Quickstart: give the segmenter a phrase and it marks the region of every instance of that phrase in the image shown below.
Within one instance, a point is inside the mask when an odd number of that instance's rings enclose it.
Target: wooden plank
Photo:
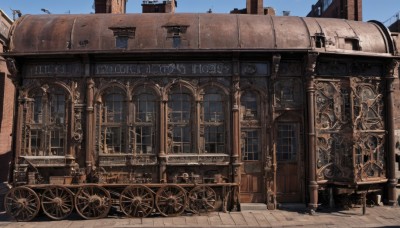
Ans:
[[[230,214],[226,213],[219,213],[220,218],[222,222],[222,225],[235,225],[235,223]]]
[[[234,221],[236,225],[247,225],[247,222],[246,221],[240,212],[233,212],[231,213],[230,213],[232,218]]]
[[[244,218],[247,223],[248,226],[258,226],[260,225],[257,221],[252,212],[242,212],[242,214]]]
[[[270,223],[262,213],[255,212],[254,214],[253,212],[253,215],[256,220],[261,227],[271,227],[271,224]]]

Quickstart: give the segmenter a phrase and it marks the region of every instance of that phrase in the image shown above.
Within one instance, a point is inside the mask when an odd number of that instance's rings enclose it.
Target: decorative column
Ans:
[[[232,151],[231,158],[233,182],[239,184],[240,187],[241,179],[240,167],[242,164],[239,158],[240,142],[241,141],[240,124],[239,110],[240,104],[240,88],[239,84],[240,78],[239,74],[240,70],[240,63],[238,60],[234,60],[233,63],[232,89]]]
[[[160,145],[159,160],[160,164],[159,171],[159,178],[161,183],[167,183],[166,166],[166,141],[167,133],[166,129],[167,119],[166,114],[167,102],[167,98],[163,97],[160,102],[160,118],[159,116],[160,124]]]
[[[318,185],[316,175],[316,142],[315,119],[315,86],[314,82],[315,76],[315,70],[317,61],[318,53],[310,53],[307,57],[306,80],[307,78],[307,108],[308,118],[307,116],[308,124],[308,169],[309,169],[308,173],[309,203],[308,207],[310,214],[314,214],[318,206]]]
[[[92,154],[94,150],[93,145],[94,147],[94,120],[95,122],[94,115],[94,81],[92,78],[88,78],[90,79],[87,79],[87,89],[86,93],[87,93],[86,97],[87,101],[86,110],[86,164],[87,172],[88,174],[91,170],[93,165],[92,158],[93,158]]]
[[[399,62],[393,59],[387,66],[387,70],[385,80],[386,78],[386,119],[387,141],[387,153],[386,157],[387,163],[387,171],[388,169],[387,175],[388,181],[387,185],[388,193],[388,204],[391,206],[397,206],[397,200],[396,187],[397,183],[396,172],[396,160],[395,148],[394,113],[394,102],[393,93],[394,91],[393,86],[393,82],[397,75],[398,76],[396,70],[398,70]]]

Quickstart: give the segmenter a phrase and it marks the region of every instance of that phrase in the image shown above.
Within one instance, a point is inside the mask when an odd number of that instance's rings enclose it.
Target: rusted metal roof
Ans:
[[[388,40],[391,40],[378,24],[374,23],[351,21],[339,19],[288,17],[279,17],[259,15],[203,14],[91,14],[87,15],[25,15],[17,21],[11,31],[9,55],[72,53],[107,53],[160,51],[164,52],[175,51],[242,50],[273,51],[280,50],[284,51],[309,50],[315,49],[320,52],[369,54],[389,54],[393,51]]]

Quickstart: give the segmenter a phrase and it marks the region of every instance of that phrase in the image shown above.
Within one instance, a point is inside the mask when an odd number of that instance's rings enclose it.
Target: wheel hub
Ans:
[[[89,204],[94,207],[96,207],[103,206],[104,204],[103,200],[102,199],[102,198],[97,195],[94,195],[90,196],[89,200]]]
[[[18,199],[17,202],[19,207],[22,208],[26,208],[28,206],[28,202],[26,198],[20,198],[22,199]]]
[[[58,206],[60,207],[63,203],[63,200],[59,197],[57,197],[53,199],[52,202]]]
[[[175,205],[177,201],[175,197],[171,196],[168,198],[168,205],[170,206],[174,206]]]
[[[138,206],[141,204],[142,200],[142,198],[140,197],[136,197],[132,200],[132,204],[137,207]]]

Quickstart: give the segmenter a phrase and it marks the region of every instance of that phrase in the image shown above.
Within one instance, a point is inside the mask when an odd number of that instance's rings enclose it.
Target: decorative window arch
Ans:
[[[25,126],[23,136],[24,134],[22,156],[66,156],[67,138],[68,108],[69,94],[63,87],[56,85],[45,85],[40,88],[33,89],[28,95],[27,104],[27,113],[24,119],[24,124]]]
[[[193,149],[192,120],[196,117],[193,115],[194,111],[194,99],[193,95],[185,86],[180,86],[171,88],[168,98],[168,128],[169,140],[168,147],[169,153],[192,153]]]
[[[246,90],[241,94],[240,105],[240,110],[241,132],[241,152],[243,161],[259,161],[262,159],[261,150],[262,149],[261,142],[261,106],[260,95],[254,90]]]
[[[130,136],[132,148],[134,148],[134,154],[156,154],[156,136],[157,128],[158,112],[158,101],[157,97],[151,90],[143,88],[138,88],[134,93],[133,97],[134,111],[133,129],[129,132],[133,132],[133,136]]]
[[[225,96],[220,92],[221,90],[215,87],[210,87],[205,89],[205,93],[203,97],[202,117],[201,126],[204,130],[204,142],[203,151],[206,153],[226,153],[225,147],[226,141],[226,114],[227,107],[225,107],[228,102]]]
[[[126,132],[127,120],[127,110],[126,95],[124,91],[120,88],[116,86],[113,86],[106,89],[99,100],[100,101],[97,107],[97,114],[98,118],[97,125],[99,133],[99,137],[98,141],[99,145],[99,152],[102,154],[125,154],[129,152],[127,148],[127,136]]]

